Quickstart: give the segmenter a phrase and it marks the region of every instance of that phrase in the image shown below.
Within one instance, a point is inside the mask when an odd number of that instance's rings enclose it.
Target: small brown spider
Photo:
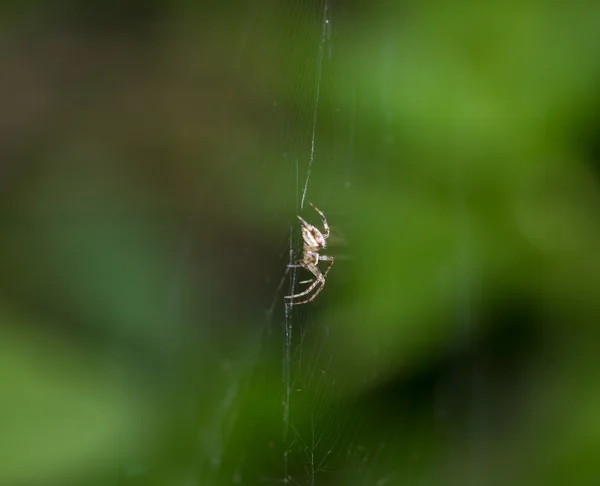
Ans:
[[[300,282],[301,284],[313,282],[306,290],[296,294],[285,296],[285,299],[293,299],[310,294],[316,286],[318,288],[313,295],[307,299],[299,302],[292,302],[297,305],[312,302],[325,286],[325,278],[334,262],[334,257],[319,254],[320,251],[326,248],[326,240],[329,236],[330,230],[325,215],[316,207],[311,203],[309,203],[317,212],[321,216],[324,228],[324,234],[314,226],[307,223],[302,217],[298,217],[302,224],[302,236],[304,241],[303,252],[303,257],[298,264],[292,265],[288,265],[288,267],[303,267],[314,275],[315,279],[311,279]],[[318,267],[318,261],[326,261],[330,263],[322,274]],[[291,300],[288,304],[292,304]]]

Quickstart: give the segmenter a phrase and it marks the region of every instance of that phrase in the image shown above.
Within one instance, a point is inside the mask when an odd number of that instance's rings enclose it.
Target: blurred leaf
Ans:
[[[39,329],[40,323],[38,319],[15,314],[3,306],[0,310],[0,371],[2,387],[2,399],[0,403],[0,427],[2,434],[0,441],[0,484],[17,484],[24,481],[36,483],[42,480],[45,484],[63,481],[91,471],[98,473],[112,469],[133,450],[142,451],[148,436],[148,422],[150,410],[142,392],[128,376],[127,370],[114,361],[110,363],[79,350],[56,335]]]

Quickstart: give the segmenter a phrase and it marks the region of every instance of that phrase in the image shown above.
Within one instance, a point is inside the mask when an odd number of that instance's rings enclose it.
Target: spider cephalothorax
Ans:
[[[314,275],[314,279],[307,280],[300,282],[300,284],[312,282],[312,284],[305,290],[299,293],[287,296],[284,298],[292,300],[289,302],[297,305],[307,303],[315,299],[325,285],[325,277],[330,269],[334,262],[333,257],[319,254],[320,251],[326,248],[326,240],[329,236],[330,230],[325,215],[316,207],[311,203],[309,203],[317,212],[321,216],[324,228],[324,234],[314,226],[307,223],[302,217],[298,217],[302,224],[302,236],[304,241],[303,254],[303,258],[296,264],[287,267],[303,267]],[[310,297],[305,300],[298,302],[292,302],[293,299],[310,294],[316,287],[317,289]],[[321,272],[318,267],[319,261],[325,261],[329,262],[325,272]]]

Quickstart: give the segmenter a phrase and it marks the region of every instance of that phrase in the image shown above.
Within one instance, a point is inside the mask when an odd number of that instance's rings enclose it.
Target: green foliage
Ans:
[[[7,140],[0,195],[0,371],[0,484],[259,484],[286,479],[301,484],[593,484],[600,447],[599,392],[596,384],[600,273],[598,114],[600,8],[592,2],[335,2],[326,11],[332,30],[323,29],[324,6],[316,1],[214,7],[187,2],[153,2],[141,9],[96,5],[105,15],[63,1],[64,15],[32,2],[7,7],[5,49],[12,79],[0,130]],[[324,210],[333,229],[328,253],[337,257],[326,286],[314,304],[283,310],[287,281],[277,290],[289,259],[289,236],[313,155],[307,198]],[[292,226],[294,248],[301,247],[296,226]],[[35,37],[27,26],[38,21]]]

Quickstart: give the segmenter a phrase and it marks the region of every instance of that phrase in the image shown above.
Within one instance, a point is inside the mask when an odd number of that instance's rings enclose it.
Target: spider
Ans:
[[[312,302],[325,286],[325,278],[334,262],[334,257],[319,254],[320,251],[326,248],[326,239],[329,237],[330,231],[325,215],[315,206],[311,203],[309,203],[322,218],[324,229],[324,234],[314,226],[307,223],[301,216],[297,216],[302,224],[302,236],[304,241],[303,252],[303,258],[296,264],[288,265],[288,268],[300,267],[304,268],[313,274],[315,278],[299,282],[302,284],[312,282],[312,284],[305,290],[296,294],[285,296],[285,299],[290,299],[289,305],[293,299],[310,294],[317,286],[316,292],[311,296],[305,300],[293,303],[297,305]],[[326,261],[330,263],[322,274],[318,267],[319,261]]]

